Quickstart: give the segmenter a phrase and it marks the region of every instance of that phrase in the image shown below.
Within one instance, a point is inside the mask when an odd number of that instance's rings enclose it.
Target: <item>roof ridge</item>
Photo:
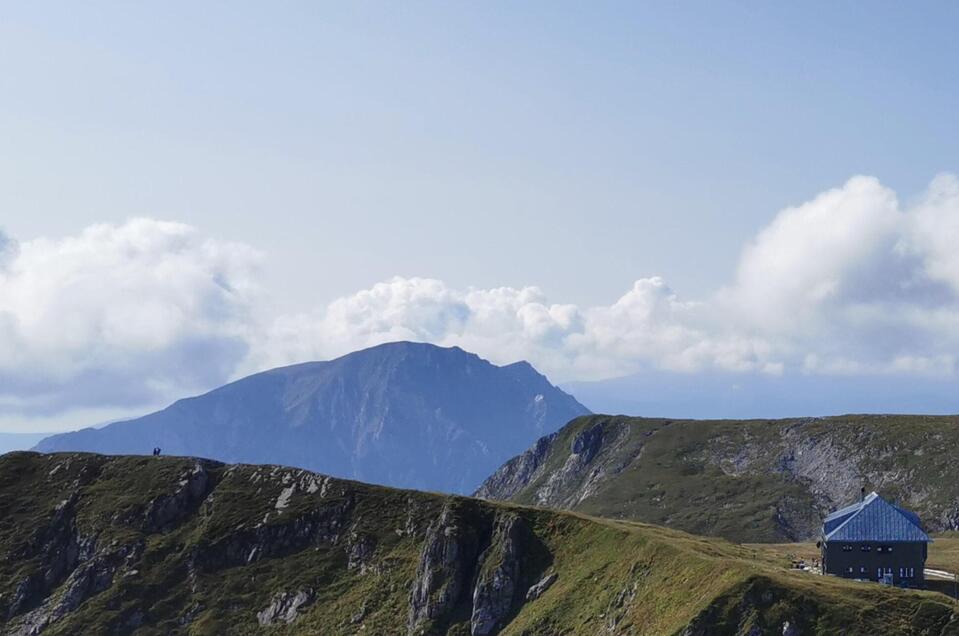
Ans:
[[[878,501],[883,508],[892,510],[912,527],[924,536],[926,541],[931,541],[931,539],[918,522],[918,516],[914,515],[910,516],[897,506],[887,501],[874,491],[863,499],[858,509],[854,511],[840,524],[825,536],[825,540],[829,540],[861,515],[865,511],[873,506]]]
[[[878,497],[881,498],[877,492],[873,491],[867,495],[863,495],[859,501],[840,507],[827,514],[824,521],[829,521],[830,519],[834,519],[840,516],[844,513],[850,515],[858,513],[866,505],[867,501],[871,501]]]

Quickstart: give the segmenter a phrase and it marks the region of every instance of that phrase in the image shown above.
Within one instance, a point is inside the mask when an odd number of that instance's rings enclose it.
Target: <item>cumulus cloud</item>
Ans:
[[[950,286],[953,292],[959,294],[959,211],[959,179],[954,175],[943,174],[935,178],[922,199],[912,212],[911,223],[903,240],[903,246],[905,250],[919,256],[922,260],[925,274],[932,280],[940,281]]]
[[[553,301],[538,287],[454,288],[437,279],[396,277],[300,314],[257,318],[256,271],[259,257],[252,248],[206,238],[190,226],[147,220],[91,227],[73,238],[17,242],[0,235],[0,412],[154,403],[160,397],[174,397],[264,368],[312,359],[325,359],[387,341],[416,340],[463,347],[502,364],[525,358],[556,380],[601,379],[653,368],[692,373],[714,370],[771,374],[914,374],[951,378],[959,365],[959,231],[959,178],[942,174],[912,204],[904,205],[894,192],[872,177],[856,177],[799,205],[783,209],[744,248],[729,283],[704,299],[684,299],[657,276],[640,278],[610,305],[584,306]]]
[[[711,368],[781,373],[779,364],[766,360],[767,345],[762,341],[740,336],[716,337],[708,330],[716,327],[705,303],[681,302],[660,277],[641,279],[612,305],[581,308],[574,305],[550,303],[542,291],[535,287],[456,290],[435,279],[397,277],[332,303],[317,313],[281,317],[253,352],[250,368],[282,365],[302,358],[327,358],[360,348],[401,339],[421,340],[448,346],[459,345],[503,364],[525,358],[544,371],[561,379],[604,378],[627,374],[649,365],[675,370],[692,371]]]
[[[784,209],[744,247],[733,281],[709,297],[695,301],[681,299],[660,277],[641,278],[613,304],[591,307],[551,303],[538,287],[452,290],[437,279],[396,278],[336,301],[321,311],[279,319],[260,348],[254,346],[254,359],[263,365],[299,360],[303,353],[320,358],[387,341],[405,338],[464,346],[502,363],[523,357],[560,380],[608,378],[650,368],[695,372],[712,369],[780,374],[790,370],[807,373],[919,373],[941,375],[955,373],[959,339],[959,252],[952,247],[959,244],[959,181],[951,174],[937,177],[914,206],[904,207],[894,192],[872,177],[857,177],[802,204]]]
[[[955,372],[948,354],[959,346],[959,262],[952,248],[959,236],[959,184],[954,176],[938,176],[915,206],[902,206],[893,192],[871,177],[856,177],[802,205],[784,210],[743,251],[735,282],[717,295],[717,312],[734,320],[740,331],[750,331],[770,342],[772,352],[807,371],[841,373],[872,373],[899,370]]]
[[[761,330],[780,331],[814,328],[828,313],[824,308],[845,302],[851,295],[862,294],[862,283],[869,284],[882,267],[882,261],[894,255],[902,220],[895,194],[873,178],[857,177],[848,181],[843,187],[831,190],[800,206],[785,209],[744,249],[740,261],[735,284],[729,291],[729,310],[738,311],[742,319]],[[889,281],[883,279],[877,287],[880,294],[887,293]]]
[[[248,247],[203,238],[191,226],[140,219],[120,225],[95,225],[70,238],[31,240],[15,246],[9,239],[0,242],[0,408],[34,414],[81,406],[149,404],[181,391],[191,391],[227,379],[247,353],[249,336],[249,315],[258,255]]]

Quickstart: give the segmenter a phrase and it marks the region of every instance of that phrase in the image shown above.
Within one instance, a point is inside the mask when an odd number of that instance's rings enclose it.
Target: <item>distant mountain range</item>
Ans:
[[[509,461],[485,482],[476,494],[483,498],[572,510],[605,517],[643,521],[740,542],[780,542],[815,539],[825,513],[858,499],[861,487],[874,490],[918,513],[927,531],[959,530],[959,482],[956,478],[956,464],[959,453],[959,416],[855,415],[774,420],[693,420],[593,415],[574,420],[554,434],[543,437],[521,455]]]
[[[470,493],[505,460],[523,450],[536,438],[554,431],[571,419],[590,411],[552,384],[525,361],[499,367],[457,347],[443,348],[428,344],[396,342],[356,352],[331,361],[305,363],[255,374],[197,397],[180,400],[164,410],[140,418],[46,438],[35,447],[39,451],[88,451],[110,454],[149,454],[158,446],[164,454],[198,456],[230,462],[269,463],[300,467],[344,478],[401,487],[457,493]]]
[[[707,371],[689,373],[660,370],[649,370],[637,374],[603,381],[566,383],[561,386],[594,412],[673,418],[728,419],[779,418],[838,415],[848,413],[896,413],[959,414],[959,384],[954,377],[939,378],[916,374],[883,374],[852,376],[787,372],[782,375],[756,373]]]

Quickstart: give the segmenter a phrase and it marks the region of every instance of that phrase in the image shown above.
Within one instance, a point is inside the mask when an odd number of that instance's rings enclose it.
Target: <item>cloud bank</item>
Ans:
[[[100,225],[89,227],[77,236],[57,240],[39,239],[18,244],[6,237],[0,238],[0,410],[34,414],[53,413],[67,408],[150,404],[158,397],[219,382],[233,373],[249,352],[251,306],[258,255],[248,247],[203,238],[196,230],[186,225],[138,219],[120,226]]]
[[[717,370],[780,374],[787,370],[823,373],[871,373],[910,372],[954,375],[959,347],[959,219],[959,181],[954,175],[938,176],[915,204],[902,207],[895,193],[871,177],[858,177],[801,205],[783,210],[744,248],[733,281],[709,297],[693,301],[679,298],[660,277],[643,278],[611,305],[590,307],[551,303],[537,287],[455,290],[434,279],[396,278],[335,301],[321,311],[279,319],[256,354],[273,364],[308,357],[323,357],[390,340],[413,339],[464,346],[504,363],[522,356],[559,379],[601,379],[652,368],[691,372]]]
[[[538,287],[454,288],[432,278],[394,278],[300,314],[271,317],[257,313],[262,295],[256,284],[260,256],[250,247],[213,240],[186,225],[139,219],[120,226],[96,225],[73,237],[57,240],[40,239],[19,244],[0,234],[0,407],[24,412],[102,405],[153,404],[263,368],[311,359],[323,359],[382,342],[407,339],[462,346],[499,363],[525,358],[557,380],[602,379],[644,370],[830,374],[915,373],[945,378],[956,374],[959,346],[959,178],[942,174],[913,202],[904,206],[894,192],[872,177],[857,177],[798,206],[784,209],[746,245],[729,283],[703,299],[683,299],[659,277],[640,278],[612,304],[588,307],[552,302]]]

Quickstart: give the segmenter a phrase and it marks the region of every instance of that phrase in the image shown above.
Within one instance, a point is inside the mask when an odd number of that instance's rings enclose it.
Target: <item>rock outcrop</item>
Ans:
[[[521,566],[528,529],[523,521],[516,515],[506,514],[497,518],[490,544],[479,558],[479,571],[472,595],[471,636],[487,636],[493,633],[504,624],[516,602],[521,583]]]
[[[314,592],[310,589],[293,592],[284,592],[276,594],[267,607],[257,613],[257,619],[260,625],[267,626],[279,623],[292,624],[299,616],[300,610],[314,601]]]
[[[443,623],[464,595],[468,587],[477,552],[477,543],[469,528],[457,516],[454,504],[448,501],[435,523],[429,527],[419,561],[410,597],[407,625],[410,634],[426,633],[427,627]]]
[[[447,502],[440,516],[428,531],[411,592],[407,626],[410,634],[421,634],[441,630],[454,612],[469,609],[471,636],[486,636],[497,633],[524,598],[520,594],[527,577],[524,567],[530,542],[530,529],[518,515],[507,513],[476,516],[475,505],[463,505],[458,511],[456,503]]]
[[[541,473],[540,469],[549,453],[558,434],[554,433],[538,439],[532,447],[520,455],[509,460],[488,477],[473,495],[485,499],[510,499],[528,486]]]
[[[532,601],[537,599],[551,587],[558,577],[557,573],[550,573],[529,588],[526,594],[526,601]]]
[[[161,532],[169,528],[190,515],[208,495],[212,487],[210,476],[205,466],[199,462],[194,464],[192,468],[182,474],[177,484],[177,488],[172,494],[159,496],[151,499],[144,514],[145,520],[145,529],[150,532]]]

